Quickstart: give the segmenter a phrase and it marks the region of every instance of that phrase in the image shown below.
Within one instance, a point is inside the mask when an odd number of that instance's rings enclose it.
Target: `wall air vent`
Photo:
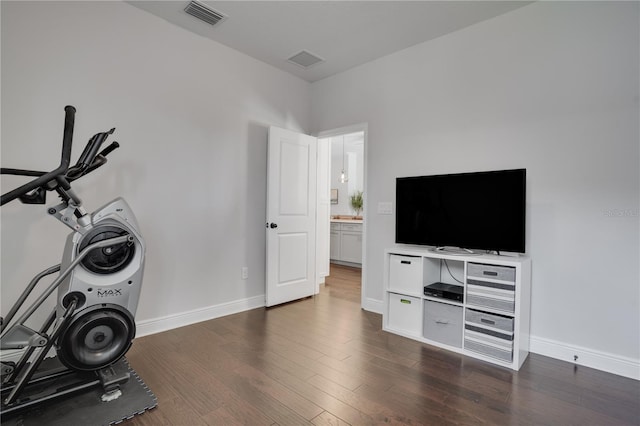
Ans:
[[[287,59],[288,61],[300,66],[307,68],[325,60],[307,51],[303,50]]]
[[[211,25],[215,25],[219,23],[227,18],[227,16],[197,1],[191,1],[184,10],[187,13]]]

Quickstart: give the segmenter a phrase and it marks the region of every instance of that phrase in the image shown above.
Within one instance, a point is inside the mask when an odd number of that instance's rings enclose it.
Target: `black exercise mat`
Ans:
[[[102,386],[98,385],[81,393],[54,401],[47,404],[34,407],[7,419],[2,415],[2,426],[44,426],[91,426],[114,425],[140,414],[157,406],[157,398],[130,366],[124,357],[114,365],[115,369],[124,369],[130,373],[130,379],[120,387],[122,394],[119,398],[106,402],[101,401],[101,397],[104,393]]]

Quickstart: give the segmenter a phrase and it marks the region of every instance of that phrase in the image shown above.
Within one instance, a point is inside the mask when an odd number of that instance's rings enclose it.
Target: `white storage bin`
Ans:
[[[422,318],[422,300],[421,298],[392,293],[389,293],[388,318],[388,322],[387,327],[396,331],[402,332],[419,337],[421,334]]]
[[[389,290],[401,293],[406,293],[416,295],[421,295],[423,290],[422,276],[423,262],[422,257],[395,255],[390,255],[389,266]]]

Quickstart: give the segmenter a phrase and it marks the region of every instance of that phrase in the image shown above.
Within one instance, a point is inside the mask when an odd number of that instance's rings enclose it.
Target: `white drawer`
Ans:
[[[401,293],[418,294],[422,294],[423,286],[422,280],[423,264],[422,257],[404,256],[390,254],[389,277],[389,290],[396,291]]]
[[[362,224],[358,223],[342,223],[341,226],[341,230],[343,231],[362,232]]]
[[[388,319],[387,325],[391,329],[409,334],[414,336],[419,337],[421,333],[422,319],[422,299],[417,297],[413,297],[392,293],[389,294]]]
[[[330,225],[331,231],[340,231],[341,229],[341,224],[339,223],[332,222]]]

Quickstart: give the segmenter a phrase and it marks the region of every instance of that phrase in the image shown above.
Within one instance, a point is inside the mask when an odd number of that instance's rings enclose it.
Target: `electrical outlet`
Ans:
[[[242,267],[241,272],[241,276],[243,280],[249,279],[248,278],[248,267]]]

